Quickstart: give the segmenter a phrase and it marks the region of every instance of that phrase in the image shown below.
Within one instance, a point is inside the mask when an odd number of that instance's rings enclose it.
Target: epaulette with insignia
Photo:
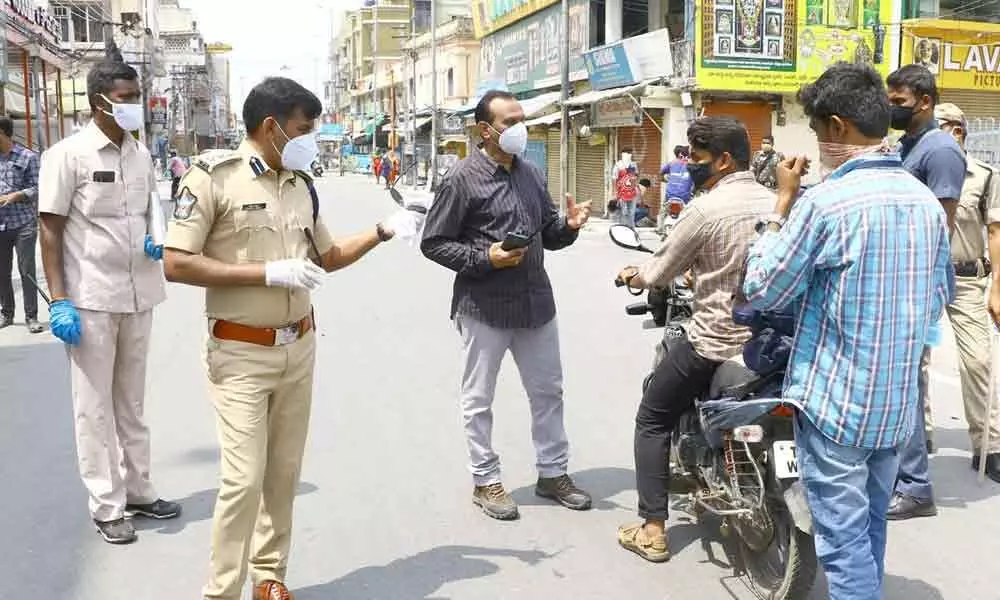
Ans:
[[[242,157],[238,152],[230,150],[219,150],[221,151],[208,152],[198,157],[193,165],[209,174],[220,165],[238,160]]]

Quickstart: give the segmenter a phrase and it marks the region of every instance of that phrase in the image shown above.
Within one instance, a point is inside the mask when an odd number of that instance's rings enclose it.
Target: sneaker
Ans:
[[[270,580],[261,583],[255,586],[253,596],[254,600],[294,600],[292,595],[284,584],[277,581]]]
[[[896,492],[893,497],[888,508],[887,517],[888,520],[906,520],[921,517],[931,517],[937,515],[937,510],[933,499],[923,499]]]
[[[158,498],[157,500],[149,504],[127,504],[125,510],[127,516],[140,516],[159,520],[177,518],[181,513],[181,506],[175,502],[169,502]]]
[[[535,491],[536,495],[557,501],[564,506],[573,510],[587,510],[591,508],[592,500],[590,495],[576,486],[568,475],[563,475],[553,478],[545,478],[539,477]]]
[[[131,522],[122,517],[111,521],[94,521],[97,531],[107,543],[119,545],[129,544],[137,540],[137,535]]]
[[[44,326],[35,318],[27,318],[26,321],[27,328],[30,333],[35,334],[40,333],[44,331]]]
[[[495,519],[502,520],[512,520],[517,519],[519,515],[517,505],[501,483],[495,483],[485,486],[476,486],[473,495],[473,503],[480,507],[484,513]]]
[[[618,542],[624,548],[651,562],[665,562],[671,558],[665,535],[657,538],[648,537],[641,523],[639,524],[621,526],[618,531]]]

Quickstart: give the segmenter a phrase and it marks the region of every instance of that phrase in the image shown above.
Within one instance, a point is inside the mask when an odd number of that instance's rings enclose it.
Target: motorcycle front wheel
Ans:
[[[772,498],[767,503],[772,530],[769,543],[761,548],[759,532],[740,532],[737,537],[742,560],[758,597],[767,600],[806,600],[815,581],[817,569],[817,561],[813,536],[796,528],[791,516],[783,501]]]

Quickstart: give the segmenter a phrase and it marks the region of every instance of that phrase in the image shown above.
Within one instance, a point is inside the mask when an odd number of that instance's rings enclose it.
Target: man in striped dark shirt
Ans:
[[[918,370],[929,329],[955,295],[946,214],[932,192],[906,172],[898,155],[884,151],[883,140],[888,130],[890,109],[882,79],[870,66],[837,63],[798,95],[819,141],[824,181],[798,197],[800,178],[809,166],[806,158],[790,158],[779,165],[779,194],[775,209],[748,258],[744,292],[755,309],[776,311],[799,299],[802,303],[783,394],[804,406],[796,421],[797,454],[815,529],[817,554],[826,572],[832,600],[880,600],[886,539],[886,515],[899,463],[898,449],[913,432],[918,408]]]
[[[483,145],[453,167],[442,183],[427,216],[421,248],[426,257],[456,272],[451,314],[463,339],[464,361],[461,401],[474,485],[473,501],[489,516],[499,519],[517,519],[518,508],[501,483],[499,457],[491,445],[493,396],[501,363],[509,349],[517,365],[531,405],[533,437],[539,474],[536,493],[579,511],[591,507],[591,497],[575,486],[567,474],[568,444],[563,421],[562,375],[554,298],[544,266],[544,250],[557,250],[571,245],[589,216],[589,205],[577,205],[568,196],[566,217],[559,217],[546,187],[545,177],[537,167],[519,156],[526,148],[527,136],[523,110],[511,94],[495,90],[485,93],[475,112]],[[531,242],[521,249],[503,250],[503,240],[514,231],[530,237]]]
[[[8,327],[14,323],[15,301],[12,278],[13,258],[16,251],[22,289],[26,324],[30,332],[39,333],[44,329],[37,319],[38,309],[37,290],[34,283],[36,276],[35,258],[38,233],[37,218],[37,192],[39,168],[39,159],[36,153],[13,141],[13,123],[9,117],[0,116],[0,306],[0,328]]]

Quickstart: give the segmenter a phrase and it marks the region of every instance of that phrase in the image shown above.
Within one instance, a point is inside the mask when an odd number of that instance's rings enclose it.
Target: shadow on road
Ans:
[[[934,485],[935,501],[939,507],[956,508],[963,508],[968,505],[993,498],[1000,495],[1000,485],[988,478],[980,485],[978,478],[978,472],[971,469],[971,455],[961,456],[935,454],[930,457],[931,479]]]
[[[923,581],[890,574],[886,574],[883,583],[883,600],[944,600],[943,594],[936,588]],[[827,589],[828,585],[821,569],[820,571],[809,600],[829,600]]]
[[[444,599],[432,595],[442,587],[452,582],[486,577],[500,572],[500,566],[488,558],[514,558],[532,567],[553,556],[538,550],[521,550],[464,546],[441,546],[379,566],[366,567],[356,570],[330,582],[301,589],[294,592],[296,600],[335,600],[343,598],[354,600],[427,600]]]
[[[182,498],[172,500],[179,502],[182,508],[182,514],[177,519],[163,520],[155,520],[139,518],[133,520],[135,528],[140,531],[153,531],[157,533],[171,535],[183,532],[189,524],[211,519],[213,514],[215,502],[218,494],[218,489],[214,488],[196,492]],[[297,496],[307,495],[318,490],[317,486],[308,482],[300,482],[297,491]]]
[[[635,476],[633,470],[615,467],[595,468],[571,473],[574,483],[591,494],[593,501],[593,508],[597,510],[610,510],[626,509],[630,508],[609,500],[622,492],[635,489]],[[511,495],[518,504],[526,506],[547,505],[552,505],[553,501],[537,497],[534,492],[535,486],[529,485],[512,491]]]

